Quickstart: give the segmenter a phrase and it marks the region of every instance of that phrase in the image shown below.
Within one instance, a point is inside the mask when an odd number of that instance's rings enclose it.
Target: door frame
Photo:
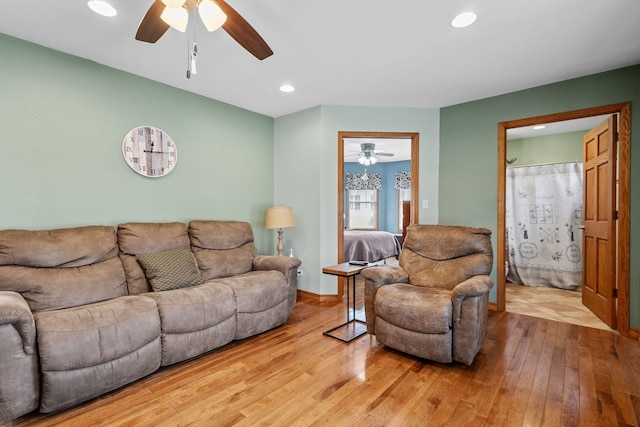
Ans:
[[[497,265],[496,271],[497,281],[497,298],[496,311],[501,312],[506,311],[506,278],[503,273],[506,260],[506,187],[507,130],[511,128],[525,127],[537,125],[603,115],[618,114],[618,206],[616,284],[618,301],[617,306],[617,319],[618,331],[621,335],[629,336],[630,332],[629,323],[629,268],[630,256],[629,252],[630,242],[630,150],[631,140],[630,136],[631,106],[629,102],[609,105],[552,114],[508,121],[498,123],[498,176]]]
[[[337,214],[338,256],[338,263],[344,263],[344,208],[345,204],[344,195],[344,138],[366,138],[389,139],[410,139],[411,147],[411,203],[410,224],[418,223],[419,205],[419,133],[409,132],[370,132],[338,131],[338,210]],[[338,297],[341,298],[344,291],[344,281],[339,279],[338,292]]]

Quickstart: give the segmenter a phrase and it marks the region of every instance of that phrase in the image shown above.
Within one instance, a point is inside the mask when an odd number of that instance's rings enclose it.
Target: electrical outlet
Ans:
[[[302,269],[298,269],[297,271],[297,275],[298,277],[303,276],[303,271]]]

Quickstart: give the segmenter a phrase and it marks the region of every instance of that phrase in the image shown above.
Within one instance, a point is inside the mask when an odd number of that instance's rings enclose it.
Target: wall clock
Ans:
[[[160,129],[149,126],[139,126],[131,130],[125,135],[122,145],[122,153],[125,160],[129,167],[139,174],[149,177],[161,177],[171,172],[176,165],[178,157],[177,149],[173,141],[169,135]]]

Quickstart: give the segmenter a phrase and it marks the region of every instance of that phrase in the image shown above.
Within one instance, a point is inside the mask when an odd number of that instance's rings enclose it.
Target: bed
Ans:
[[[362,261],[373,262],[385,259],[391,257],[395,257],[399,256],[401,250],[401,246],[395,235],[389,232],[381,231],[366,231],[344,230],[344,258],[345,262],[352,261]]]

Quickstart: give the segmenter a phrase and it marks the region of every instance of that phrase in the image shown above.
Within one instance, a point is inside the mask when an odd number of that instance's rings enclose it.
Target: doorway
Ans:
[[[359,132],[339,131],[338,136],[338,231],[338,263],[346,262],[344,255],[345,206],[345,156],[354,156],[353,149],[346,151],[347,141],[352,140],[356,140],[366,144],[376,140],[392,141],[399,140],[410,144],[410,179],[411,183],[410,194],[410,202],[408,224],[418,223],[419,171],[419,133],[393,132]],[[338,289],[338,298],[342,297],[344,290],[344,280],[339,280]],[[393,152],[393,142],[387,146],[387,152]]]
[[[629,237],[629,211],[630,159],[630,103],[619,104],[516,120],[498,124],[498,242],[497,263],[497,311],[506,311],[506,277],[501,273],[506,261],[506,176],[507,154],[507,131],[511,129],[527,127],[543,124],[562,122],[596,116],[617,114],[619,118],[618,153],[618,178],[619,182],[618,199],[618,238],[615,244],[617,257],[612,266],[612,274],[615,278],[617,293],[617,308],[616,319],[619,332],[623,335],[629,335]]]

